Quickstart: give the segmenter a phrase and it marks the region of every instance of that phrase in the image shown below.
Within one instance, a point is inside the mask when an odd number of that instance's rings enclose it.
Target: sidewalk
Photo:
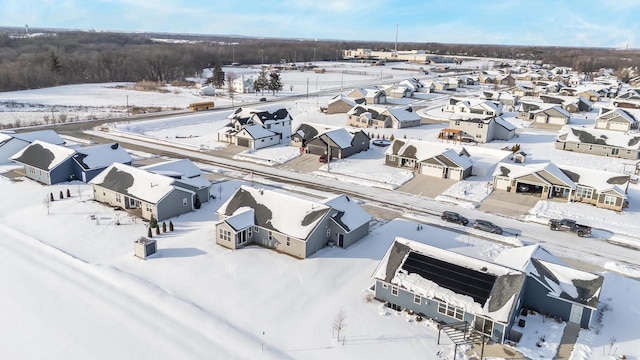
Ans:
[[[570,359],[571,354],[575,345],[580,328],[578,324],[567,322],[567,324],[562,335],[561,342],[554,360],[566,360]]]

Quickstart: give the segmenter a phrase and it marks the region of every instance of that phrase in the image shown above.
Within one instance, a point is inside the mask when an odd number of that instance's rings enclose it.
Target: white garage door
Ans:
[[[462,171],[461,169],[451,168],[449,170],[449,176],[447,176],[451,179],[458,180],[462,180]]]
[[[439,166],[435,165],[427,164],[422,164],[421,171],[421,173],[425,175],[437,177],[442,178],[443,174],[443,168]]]
[[[507,189],[510,185],[510,180],[507,178],[497,177],[496,180],[496,188],[502,190],[507,190]]]
[[[549,117],[549,123],[551,124],[562,125],[566,124],[566,119],[561,117]]]

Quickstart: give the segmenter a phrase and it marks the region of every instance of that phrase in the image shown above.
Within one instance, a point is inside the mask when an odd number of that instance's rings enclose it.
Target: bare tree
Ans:
[[[339,341],[340,339],[340,333],[346,326],[346,315],[342,309],[338,312],[338,313],[334,319],[333,326],[334,333],[336,333],[336,337]]]
[[[49,195],[46,195],[42,202],[45,207],[47,210],[47,215],[51,214],[50,213],[51,200]]]

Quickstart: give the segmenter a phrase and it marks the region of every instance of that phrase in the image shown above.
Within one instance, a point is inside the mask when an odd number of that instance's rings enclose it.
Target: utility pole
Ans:
[[[305,79],[307,80],[306,93],[306,97],[308,100],[309,92],[309,78]]]
[[[314,46],[313,51],[314,51],[313,60],[314,65],[315,65],[316,59],[316,49]]]
[[[129,110],[129,106],[128,95],[126,95],[126,101],[127,113],[127,117],[131,116],[130,115]]]
[[[264,66],[264,51],[265,50],[261,49],[261,67]]]

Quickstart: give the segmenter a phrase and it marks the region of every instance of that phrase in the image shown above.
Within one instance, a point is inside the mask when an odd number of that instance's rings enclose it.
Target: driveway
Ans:
[[[415,174],[414,178],[407,182],[397,189],[399,191],[431,198],[435,198],[458,181],[455,180],[438,178],[426,175]]]
[[[319,155],[307,154],[301,154],[301,155],[277,167],[284,169],[297,172],[307,173],[311,173],[319,169],[324,163],[319,162]]]
[[[485,212],[502,214],[511,217],[518,218],[527,214],[528,214],[529,210],[535,206],[537,202],[541,200],[541,194],[525,193],[513,193],[502,190],[495,190],[480,204],[479,209]]]

